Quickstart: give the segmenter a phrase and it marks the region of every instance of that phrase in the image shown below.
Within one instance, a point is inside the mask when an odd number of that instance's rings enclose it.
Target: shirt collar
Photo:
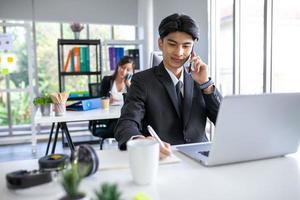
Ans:
[[[174,72],[172,72],[167,68],[165,66],[165,68],[170,76],[175,87],[176,85],[179,80],[184,84],[183,77],[184,72],[184,68],[182,67],[181,75],[180,76],[178,80],[177,77],[172,73]]]
[[[184,75],[184,67],[182,67],[181,75],[180,76],[178,80],[177,78],[169,69],[165,67],[165,68],[170,76],[174,85],[175,88],[176,86],[176,85],[180,79],[181,83],[182,81],[182,88],[180,89],[181,91],[182,96],[184,97],[184,80],[183,82],[184,78],[183,79]]]

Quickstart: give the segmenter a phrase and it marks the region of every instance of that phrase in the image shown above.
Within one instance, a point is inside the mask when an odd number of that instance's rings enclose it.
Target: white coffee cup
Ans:
[[[145,185],[153,183],[155,180],[157,175],[159,160],[159,144],[156,140],[148,139],[134,139],[136,140],[131,140],[127,142],[127,147],[129,154],[129,164],[131,172],[133,179],[134,182],[139,185]]]

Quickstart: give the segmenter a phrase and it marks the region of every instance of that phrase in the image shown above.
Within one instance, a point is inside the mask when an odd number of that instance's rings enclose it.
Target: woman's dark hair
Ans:
[[[199,29],[195,21],[190,17],[186,15],[182,14],[175,13],[163,19],[160,24],[158,29],[161,40],[162,39],[170,33],[179,31],[180,32],[184,32],[192,36],[193,40],[198,40],[199,38]]]
[[[117,75],[119,66],[126,65],[124,64],[132,63],[133,65],[132,64],[133,68],[133,74],[134,72],[135,65],[133,57],[129,56],[124,56],[118,63],[115,69],[113,76],[112,77],[114,81]]]

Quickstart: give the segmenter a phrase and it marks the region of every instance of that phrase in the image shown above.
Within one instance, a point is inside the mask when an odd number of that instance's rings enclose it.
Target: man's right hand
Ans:
[[[172,151],[171,150],[171,145],[168,143],[164,142],[164,146],[160,145],[160,160],[164,159],[171,155]]]

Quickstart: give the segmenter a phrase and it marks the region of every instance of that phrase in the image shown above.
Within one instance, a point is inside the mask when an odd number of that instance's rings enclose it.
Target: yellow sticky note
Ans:
[[[8,56],[7,59],[7,63],[13,63],[14,62],[14,58],[12,56]]]
[[[8,75],[9,73],[9,72],[8,68],[2,68],[1,70],[1,74],[4,75]]]

